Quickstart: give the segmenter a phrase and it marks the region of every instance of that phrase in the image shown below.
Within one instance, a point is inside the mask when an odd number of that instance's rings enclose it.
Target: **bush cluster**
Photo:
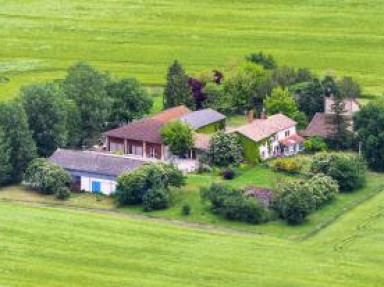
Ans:
[[[312,137],[308,138],[310,139],[305,140],[303,144],[304,146],[305,152],[310,153],[322,152],[326,151],[328,147],[327,146],[326,142],[321,138],[316,136]]]
[[[292,158],[279,158],[275,160],[274,160],[271,167],[273,171],[283,172],[294,173],[299,173],[301,169],[301,164],[296,160]]]
[[[340,191],[345,192],[349,192],[364,186],[366,182],[366,165],[364,161],[360,156],[352,154],[338,153],[321,153],[314,156],[311,166],[311,172],[315,173],[322,173],[326,175],[331,177],[339,183]]]
[[[222,170],[221,174],[223,178],[223,179],[228,180],[232,180],[235,176],[235,171],[231,168],[227,168],[223,170]]]
[[[170,191],[170,187],[174,187],[178,188],[185,185],[185,177],[180,171],[171,165],[159,164],[147,164],[132,172],[122,174],[117,180],[117,186],[115,195],[119,206],[142,204],[145,211],[149,211],[159,209],[166,209],[170,204],[171,200]]]
[[[337,182],[330,177],[319,174],[307,180],[300,180],[289,182],[280,189],[273,203],[273,207],[281,218],[286,220],[290,224],[298,224],[304,221],[309,214],[326,203],[333,199],[338,192],[339,188]]]
[[[211,209],[214,213],[219,214],[230,220],[252,223],[256,224],[268,221],[269,215],[267,208],[258,200],[254,197],[245,195],[243,191],[238,189],[232,188],[228,186],[220,184],[213,184],[208,188],[201,188],[201,199],[210,201],[211,205]]]
[[[60,167],[42,158],[39,158],[34,160],[29,164],[24,176],[24,182],[26,186],[35,190],[43,194],[55,194],[58,199],[65,199],[70,196],[70,192],[68,187],[71,179],[70,174],[66,171]]]

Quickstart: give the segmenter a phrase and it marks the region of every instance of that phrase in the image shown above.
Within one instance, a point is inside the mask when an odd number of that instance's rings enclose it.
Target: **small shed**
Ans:
[[[72,179],[71,186],[73,190],[83,190],[89,192],[106,194],[108,195],[114,193],[117,185],[116,180],[118,176],[125,172],[131,172],[146,163],[145,161],[121,156],[103,153],[62,149],[58,149],[50,158],[50,161],[68,171],[71,175]]]

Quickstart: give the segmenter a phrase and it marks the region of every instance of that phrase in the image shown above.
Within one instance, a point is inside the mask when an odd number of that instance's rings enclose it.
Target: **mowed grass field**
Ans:
[[[338,76],[351,75],[366,87],[366,92],[383,93],[384,71],[382,67],[384,60],[384,27],[383,22],[384,2],[380,0],[359,1],[355,0],[272,0],[244,1],[182,0],[174,1],[162,0],[68,1],[34,0],[8,1],[0,0],[0,99],[9,99],[16,95],[20,86],[30,83],[62,78],[67,67],[79,60],[85,60],[117,77],[126,76],[136,76],[147,85],[160,85],[164,83],[167,68],[172,60],[179,59],[190,74],[217,67],[222,68],[232,62],[243,59],[246,54],[262,50],[275,56],[279,63],[311,69],[320,75],[330,71]]]
[[[286,240],[264,235],[255,235],[214,230],[204,230],[191,226],[186,226],[147,219],[132,218],[128,216],[69,210],[65,208],[51,208],[12,203],[0,202],[0,286],[201,286],[363,286],[384,286],[384,215],[384,192],[347,213],[337,221],[310,238],[303,241]]]

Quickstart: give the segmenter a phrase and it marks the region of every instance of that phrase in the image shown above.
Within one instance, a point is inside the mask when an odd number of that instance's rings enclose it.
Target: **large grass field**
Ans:
[[[117,77],[135,75],[147,85],[160,85],[164,83],[167,66],[174,59],[180,59],[189,73],[217,67],[221,68],[234,61],[240,60],[248,53],[262,50],[275,56],[279,63],[310,68],[317,73],[333,72],[337,75],[351,75],[364,85],[368,92],[383,93],[384,27],[383,22],[384,2],[380,0],[359,1],[355,0],[270,0],[246,1],[180,0],[176,1],[158,0],[130,1],[125,0],[105,1],[59,1],[46,0],[10,1],[0,0],[0,98],[5,99],[14,97],[20,86],[25,84],[63,77],[67,67],[79,60],[86,60]]]
[[[356,286],[368,287],[384,285],[384,215],[384,193],[382,192],[375,197],[342,216],[341,218],[314,236],[302,241],[287,240],[265,235],[253,235],[221,230],[208,230],[149,219],[139,219],[119,214],[113,215],[94,212],[75,211],[63,208],[51,208],[12,203],[0,202],[0,286],[167,286],[282,286]]]

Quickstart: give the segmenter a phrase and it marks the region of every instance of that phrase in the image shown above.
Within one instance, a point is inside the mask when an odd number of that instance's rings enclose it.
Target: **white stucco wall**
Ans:
[[[95,181],[100,182],[101,192],[102,193],[108,195],[112,194],[115,191],[116,187],[116,181],[108,179],[105,179],[99,178],[95,176],[81,176],[81,190],[92,192],[92,182]]]

